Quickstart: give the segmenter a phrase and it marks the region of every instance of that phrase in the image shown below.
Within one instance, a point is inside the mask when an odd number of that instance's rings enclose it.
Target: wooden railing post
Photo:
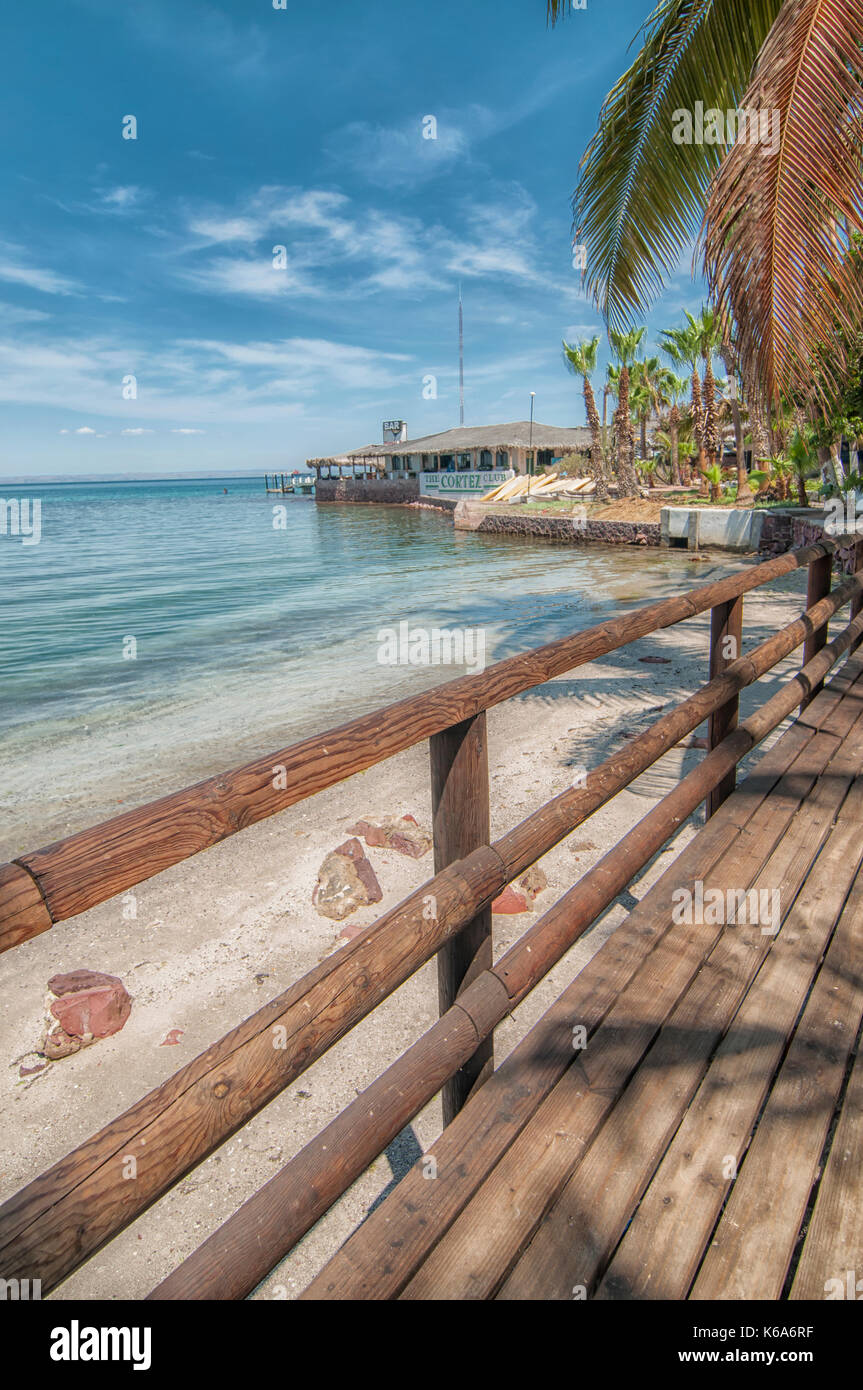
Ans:
[[[743,601],[741,596],[715,606],[711,611],[710,663],[710,680],[721,674],[730,664],[741,656]],[[739,701],[736,694],[709,717],[708,746],[711,751],[737,728]],[[736,784],[736,767],[710,792],[705,805],[705,815],[708,820],[733,792]]]
[[[490,842],[490,827],[486,713],[482,712],[429,737],[430,751],[435,873]],[[492,928],[491,907],[487,907],[438,952],[439,1009],[442,1015],[452,1006],[461,990],[492,965]],[[486,1080],[493,1070],[493,1038],[489,1036],[443,1088],[443,1121],[447,1126],[462,1107],[473,1089]]]
[[[833,556],[832,552],[810,562],[808,568],[807,599],[806,608],[811,607],[830,592],[832,579]],[[828,631],[828,624],[824,624],[819,630],[805,641],[802,662],[803,667],[814,658],[827,643]],[[819,693],[823,686],[823,681],[817,684],[800,705],[801,713]]]
[[[858,538],[855,543],[853,553],[853,573],[858,575],[863,568],[863,538]],[[850,607],[850,621],[854,620],[863,609],[863,593],[852,599]],[[863,638],[858,638],[851,644],[850,653],[856,651],[860,645]]]

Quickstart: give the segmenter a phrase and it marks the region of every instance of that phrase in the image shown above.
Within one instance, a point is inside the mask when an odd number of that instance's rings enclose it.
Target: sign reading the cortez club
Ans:
[[[440,472],[432,473],[424,472],[420,474],[420,494],[469,493],[485,493],[494,487],[507,481],[515,476],[514,470],[483,470],[481,471]]]

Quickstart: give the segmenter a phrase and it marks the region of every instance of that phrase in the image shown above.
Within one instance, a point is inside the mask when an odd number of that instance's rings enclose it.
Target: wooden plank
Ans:
[[[711,614],[710,657],[710,678],[717,676],[741,655],[743,612],[743,598],[739,597],[714,607]],[[739,702],[738,696],[714,712],[709,721],[708,746],[713,750],[737,726]],[[706,803],[706,817],[710,818],[724,801],[733,793],[736,781],[736,768],[710,794]]]
[[[688,1292],[785,1047],[818,966],[834,920],[827,910],[815,913],[810,887],[825,869],[842,877],[845,866],[831,842],[796,904],[790,922],[778,937],[716,1054],[697,1093],[647,1189],[596,1293],[599,1299],[682,1299]],[[844,746],[817,789],[853,774],[860,765],[862,724],[858,722],[853,740]],[[811,911],[812,927],[799,931],[803,911]],[[861,787],[858,783],[853,794],[859,809]]]
[[[54,922],[72,917],[233,834],[501,702],[649,634],[665,628],[789,572],[834,549],[830,542],[792,552],[679,596],[663,600],[523,654],[493,664],[481,674],[465,676],[352,721],[150,803],[18,858],[38,883]]]
[[[434,867],[437,873],[490,842],[489,782],[486,719],[485,712],[434,735],[429,742],[432,792]],[[488,903],[457,935],[443,946],[437,955],[439,1011],[443,1016],[456,1000],[461,990],[492,965],[492,909]],[[443,1124],[447,1124],[462,1107],[473,1089],[487,1080],[493,1070],[493,1034],[489,1035],[442,1088]]]
[[[432,1183],[424,1177],[422,1159],[413,1167],[386,1201],[372,1213],[309,1286],[303,1298],[373,1299],[394,1297],[466,1205],[475,1190],[517,1136],[573,1060],[572,1019],[582,1019],[588,1032],[593,1031],[669,925],[667,919],[659,925],[647,895],[578,975],[566,991],[431,1147],[440,1178]],[[816,778],[803,757],[812,739],[812,729],[795,724],[760,762],[757,776],[750,777],[660,878],[653,892],[666,895],[718,860],[782,778],[800,801]],[[820,697],[826,716],[836,705],[826,694]],[[817,701],[808,712],[818,718]]]
[[[860,1190],[863,1171],[863,1048],[857,1053],[824,1173],[821,1180],[802,1252],[789,1297],[795,1299],[853,1298],[857,1302],[863,1293],[863,1197]]]
[[[807,610],[830,592],[833,563],[833,554],[829,553],[810,562],[807,579]],[[802,665],[804,666],[815,657],[827,642],[828,630],[826,623],[813,633],[805,644]],[[809,693],[803,703],[802,709],[820,692],[820,684]]]
[[[773,937],[763,934],[760,925],[741,924],[724,928],[706,963],[668,1019],[604,1124],[502,1289],[500,1297],[508,1299],[567,1299],[576,1284],[591,1293],[708,1067],[713,1052],[773,944]],[[780,890],[785,931],[797,932],[803,909],[791,905],[830,829],[835,808],[844,793],[830,777],[829,793],[815,810],[809,801],[803,806],[785,836],[754,881],[755,890]],[[832,911],[825,937],[839,913],[853,868],[844,880],[838,872],[843,862],[837,858],[803,891]],[[709,886],[738,887],[731,875],[711,876]]]
[[[863,934],[863,877],[858,876],[846,903],[827,954],[691,1292],[690,1299],[777,1299],[781,1294],[795,1248],[848,1061],[863,1017],[863,984],[859,971]],[[848,859],[859,856],[859,824],[851,824],[834,834],[838,850],[844,846]]]
[[[677,924],[669,928],[555,1088],[403,1292],[409,1298],[471,1298],[492,1296],[531,1236],[609,1110],[619,1090],[712,949],[723,928],[706,926],[696,930]],[[754,817],[760,833],[740,837],[711,873],[714,883],[749,886],[764,861],[764,840],[776,846],[799,804],[798,795],[775,793]],[[670,899],[653,889],[641,905],[667,922],[670,917]],[[837,744],[826,735],[818,752],[821,767]],[[777,851],[788,856],[789,835]]]
[[[855,543],[854,547],[852,565],[852,572],[856,574],[863,570],[863,540],[858,538]],[[849,615],[852,620],[863,610],[863,594],[855,597],[852,601]],[[856,650],[856,646],[859,646],[859,642],[854,646],[852,646],[852,651]]]

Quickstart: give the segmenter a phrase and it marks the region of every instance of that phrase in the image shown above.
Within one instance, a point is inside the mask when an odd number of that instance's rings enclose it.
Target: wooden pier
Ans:
[[[314,474],[300,474],[295,472],[291,474],[283,474],[265,475],[265,489],[268,494],[279,494],[283,495],[298,494],[310,496],[313,494],[316,480]]]
[[[435,876],[381,918],[0,1207],[0,1258],[5,1277],[40,1277],[46,1294],[216,1149],[435,954],[439,959],[440,1020],[150,1293],[154,1299],[239,1299],[253,1290],[435,1094],[444,1090],[444,1130],[433,1146],[324,1267],[302,1296],[311,1299],[819,1299],[863,1264],[863,974],[863,659],[855,652],[863,637],[863,547],[854,549],[855,573],[831,583],[835,546],[824,541],[512,658],[79,833],[0,868],[0,947],[6,950],[258,821],[428,738],[430,746],[435,846]],[[570,788],[490,843],[485,710],[649,634],[711,609],[710,680]],[[493,957],[490,906],[503,889],[707,718],[710,732],[707,755],[498,959]],[[493,1032],[704,802],[707,822],[503,1064],[494,1069]],[[807,609],[769,639],[732,659],[727,639],[745,632],[744,594],[808,565]],[[741,723],[738,694],[802,646],[803,666]],[[796,711],[794,722],[737,788],[740,760]],[[827,623],[847,604],[851,620],[828,642]],[[138,1181],[124,1182],[122,1157],[135,1146]],[[680,904],[710,901],[715,910],[685,913]],[[275,789],[272,766],[288,769]],[[287,1045],[272,1046],[277,1025]]]

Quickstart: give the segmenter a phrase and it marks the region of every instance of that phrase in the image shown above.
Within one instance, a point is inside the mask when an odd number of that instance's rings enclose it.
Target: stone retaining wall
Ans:
[[[765,515],[762,531],[762,541],[759,553],[770,557],[822,541],[824,537],[824,518],[808,521],[801,516],[780,515]],[[854,541],[840,544],[834,560],[834,573],[846,575],[854,572]]]
[[[324,479],[316,484],[315,501],[327,503],[368,503],[406,505],[416,502],[419,497],[419,480],[394,481],[387,479],[374,479],[370,480],[344,478],[340,479]]]
[[[795,520],[792,516],[772,513],[766,513],[763,518],[759,546],[759,555],[773,556],[781,554],[794,547],[794,532]]]
[[[560,516],[493,515],[484,515],[478,526],[469,528],[483,533],[524,535],[571,543],[591,542],[612,545],[640,545],[658,547],[661,543],[661,529],[659,523],[637,523],[621,521],[596,521]]]

